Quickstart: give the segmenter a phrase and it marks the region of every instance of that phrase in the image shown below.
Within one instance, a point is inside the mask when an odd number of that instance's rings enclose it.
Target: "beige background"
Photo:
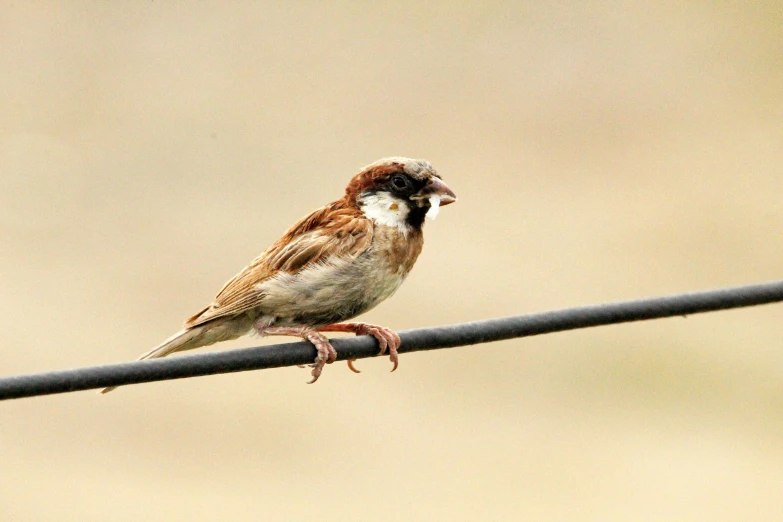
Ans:
[[[401,329],[781,278],[783,247],[783,15],[780,2],[593,2],[554,7],[545,2],[407,3],[384,8],[363,3],[3,2],[0,13],[0,339],[3,375],[130,360],[171,334],[228,279],[303,214],[340,196],[348,179],[362,165],[389,154],[429,158],[461,198],[426,227],[426,248],[406,286],[365,318]],[[769,520],[780,516],[783,481],[783,307],[769,306],[404,356],[395,375],[385,360],[361,361],[359,377],[339,363],[308,387],[306,371],[293,368],[128,387],[104,398],[86,392],[0,403],[0,520]],[[255,346],[257,338],[222,346]]]

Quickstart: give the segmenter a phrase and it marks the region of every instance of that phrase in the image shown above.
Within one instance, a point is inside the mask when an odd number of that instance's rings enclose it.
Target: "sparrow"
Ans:
[[[434,218],[441,206],[456,202],[456,196],[428,161],[401,157],[389,157],[375,162],[361,169],[349,182],[342,197],[304,217],[285,232],[281,238],[225,284],[211,304],[188,319],[181,330],[156,347],[140,356],[139,360],[158,358],[180,351],[189,350],[237,338],[254,331],[262,336],[273,335],[295,336],[311,342],[317,349],[309,383],[317,382],[325,365],[336,360],[336,352],[323,332],[349,332],[359,335],[373,335],[379,344],[381,356],[388,350],[394,371],[398,366],[399,335],[382,326],[360,322],[345,322],[371,309],[395,293],[414,265],[423,247],[422,228],[426,217]],[[352,371],[358,372],[350,359],[347,364]],[[106,393],[117,387],[107,387],[98,393]]]

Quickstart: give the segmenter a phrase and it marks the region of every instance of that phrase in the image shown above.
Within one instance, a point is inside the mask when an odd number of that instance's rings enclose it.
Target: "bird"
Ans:
[[[457,197],[428,160],[389,156],[363,167],[349,182],[342,197],[318,209],[301,219],[285,232],[282,237],[227,282],[209,305],[188,319],[181,330],[137,359],[152,359],[233,339],[255,332],[262,336],[273,335],[296,336],[315,345],[317,355],[312,365],[310,385],[318,380],[326,364],[334,363],[337,354],[323,332],[349,332],[358,335],[371,335],[378,341],[381,356],[388,351],[395,372],[399,363],[398,352],[400,337],[391,329],[374,324],[347,321],[371,309],[394,294],[413,267],[423,247],[423,226],[426,217],[435,218],[441,207],[455,202]],[[352,371],[359,373],[350,359],[347,364]],[[98,393],[105,394],[117,387],[107,387]]]

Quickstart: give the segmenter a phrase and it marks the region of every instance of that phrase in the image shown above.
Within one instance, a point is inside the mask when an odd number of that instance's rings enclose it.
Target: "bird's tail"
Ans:
[[[139,356],[137,360],[153,359],[164,357],[174,352],[193,349],[213,344],[220,341],[235,339],[248,332],[252,323],[248,321],[231,321],[228,317],[223,319],[184,329],[175,334],[151,350]],[[101,389],[98,394],[105,394],[117,388],[117,385]]]
[[[151,350],[139,356],[137,360],[151,359],[164,357],[179,350],[191,348],[195,348],[198,346],[186,346],[195,340],[200,332],[196,329],[184,329],[169,338]],[[105,394],[117,388],[116,386],[104,388],[98,394]]]

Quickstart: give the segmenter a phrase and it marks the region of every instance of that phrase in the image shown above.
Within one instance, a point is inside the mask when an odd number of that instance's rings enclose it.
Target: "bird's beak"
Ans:
[[[420,192],[422,200],[423,199],[436,195],[440,197],[440,205],[445,206],[458,200],[455,194],[440,178],[432,177],[424,188]]]

